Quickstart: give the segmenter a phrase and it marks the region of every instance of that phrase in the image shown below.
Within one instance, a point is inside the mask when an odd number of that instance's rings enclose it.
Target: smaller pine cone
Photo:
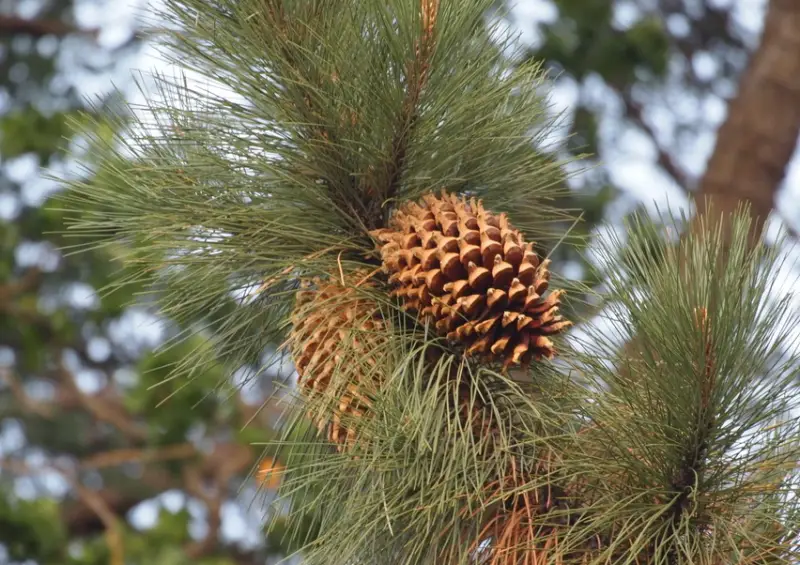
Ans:
[[[549,336],[560,332],[571,324],[558,314],[562,291],[552,292],[545,298],[550,276],[547,261],[540,262],[531,243],[526,243],[522,234],[510,225],[505,214],[496,215],[484,209],[481,202],[443,193],[441,197],[426,195],[420,203],[407,203],[395,212],[387,229],[377,230],[371,233],[380,243],[383,265],[394,288],[392,294],[402,299],[404,309],[417,313],[422,320],[432,323],[439,334],[465,346],[467,355],[479,355],[492,360],[502,360],[504,367],[527,363],[533,358],[553,358],[554,348]]]
[[[333,395],[335,408],[328,417],[316,418],[320,431],[327,429],[329,439],[341,447],[354,441],[355,431],[346,425],[347,419],[364,416],[370,404],[365,389],[365,379],[374,380],[377,363],[375,352],[385,338],[385,324],[375,304],[361,293],[358,287],[373,286],[367,271],[358,271],[346,278],[344,286],[338,276],[327,279],[314,278],[303,282],[303,288],[297,292],[295,306],[291,317],[292,327],[289,339],[292,354],[299,377],[300,388],[307,395]]]

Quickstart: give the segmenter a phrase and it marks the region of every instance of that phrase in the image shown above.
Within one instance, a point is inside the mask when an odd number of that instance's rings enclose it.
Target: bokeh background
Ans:
[[[280,480],[281,461],[255,444],[272,437],[281,408],[275,384],[291,375],[291,366],[241,367],[231,375],[212,368],[191,383],[170,381],[154,388],[180,359],[209,346],[210,330],[197,328],[191,338],[165,350],[162,346],[186,328],[154,313],[133,283],[119,289],[112,283],[127,274],[118,260],[122,249],[106,245],[76,255],[72,249],[92,242],[64,235],[64,213],[52,202],[61,185],[53,178],[93,177],[92,155],[86,152],[81,126],[110,137],[114,133],[101,117],[124,101],[142,103],[150,72],[175,73],[162,60],[152,38],[159,25],[152,2],[127,0],[0,0],[0,563],[51,564],[246,565],[276,562],[294,549],[283,544],[279,531],[264,534],[265,505],[259,489],[268,491]],[[742,74],[752,53],[761,46],[767,0],[517,0],[506,15],[506,25],[519,33],[525,56],[542,60],[552,79],[548,86],[553,113],[562,116],[545,150],[560,158],[583,157],[569,166],[571,194],[561,205],[582,210],[584,220],[574,229],[590,241],[619,228],[632,212],[693,211],[692,194],[702,181],[730,100],[743,87]],[[794,157],[767,197],[773,203],[765,238],[792,257],[792,243],[800,228],[800,159]],[[566,245],[554,252],[555,272],[599,289],[602,279],[590,280],[585,259]],[[790,281],[794,275],[790,267],[779,275]],[[97,120],[81,117],[90,106]],[[604,305],[588,301],[599,312]]]

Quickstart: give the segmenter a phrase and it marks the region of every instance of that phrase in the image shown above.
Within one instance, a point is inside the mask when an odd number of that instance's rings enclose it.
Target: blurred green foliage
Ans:
[[[6,159],[29,153],[35,154],[43,164],[47,164],[54,153],[54,149],[60,150],[56,154],[63,153],[62,140],[69,134],[69,128],[67,122],[68,112],[57,112],[49,116],[44,114],[35,108],[28,107],[8,114],[0,120],[0,152]]]
[[[57,563],[64,558],[63,552],[67,539],[66,532],[60,520],[59,509],[56,502],[48,499],[26,500],[20,499],[6,489],[0,500],[0,526],[8,555],[12,562],[21,561],[35,557],[44,564]]]
[[[52,194],[57,187],[47,177],[73,173],[75,157],[91,164],[92,158],[77,141],[90,122],[108,130],[103,137],[110,140],[116,126],[102,120],[103,107],[116,101],[102,93],[89,111],[72,78],[91,69],[93,78],[114,81],[120,88],[131,82],[125,57],[136,52],[139,42],[133,34],[121,47],[107,48],[97,43],[96,34],[76,29],[74,0],[42,0],[27,29],[3,28],[6,5],[0,1],[0,463],[0,553],[13,562],[32,562],[42,565],[118,565],[96,505],[114,515],[123,533],[121,543],[127,565],[232,565],[257,563],[266,553],[283,554],[283,548],[264,544],[245,551],[218,538],[218,526],[211,522],[207,538],[190,535],[191,515],[185,506],[173,512],[151,503],[154,526],[142,529],[129,512],[169,491],[180,492],[214,512],[237,498],[240,487],[255,489],[257,480],[247,478],[261,451],[250,444],[270,437],[269,410],[257,415],[259,405],[233,399],[234,387],[220,388],[228,373],[218,364],[208,364],[189,380],[165,379],[178,362],[201,352],[210,353],[210,333],[188,331],[189,339],[174,339],[183,329],[166,319],[143,317],[147,304],[141,296],[147,281],[133,279],[120,260],[128,242],[99,246],[81,234],[67,233],[65,219],[81,210],[65,210]],[[173,340],[171,347],[157,347],[166,340]],[[86,491],[96,494],[94,502],[86,498]],[[93,182],[108,183],[111,179],[97,178]],[[258,521],[249,524],[258,532]]]

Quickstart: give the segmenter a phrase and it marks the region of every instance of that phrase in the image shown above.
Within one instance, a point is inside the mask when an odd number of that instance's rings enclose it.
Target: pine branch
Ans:
[[[368,229],[384,223],[395,204],[439,187],[455,187],[497,205],[497,211],[514,208],[517,225],[533,239],[546,242],[568,215],[550,206],[563,191],[560,168],[536,149],[539,133],[550,123],[541,96],[542,73],[537,65],[517,66],[505,58],[514,41],[487,29],[484,14],[491,0],[467,0],[467,4],[354,1],[336,5],[325,1],[251,0],[172,0],[167,7],[167,21],[180,31],[168,34],[173,60],[215,83],[223,82],[236,92],[236,102],[178,80],[155,76],[157,95],[136,112],[132,129],[120,120],[120,129],[129,133],[113,143],[95,138],[92,153],[103,156],[99,173],[102,183],[76,183],[62,196],[72,209],[82,211],[70,230],[98,241],[127,239],[135,249],[129,252],[130,269],[155,282],[149,289],[158,296],[163,309],[175,322],[213,327],[220,356],[232,365],[249,363],[270,344],[283,342],[298,278],[351,271],[376,262],[375,244]],[[230,299],[231,292],[249,295],[240,306]]]
[[[703,363],[705,367],[701,373],[700,396],[694,428],[695,432],[687,443],[688,449],[685,454],[681,466],[670,488],[679,495],[672,502],[672,523],[677,530],[686,513],[691,512],[692,496],[696,496],[694,488],[703,481],[713,431],[716,421],[712,399],[716,382],[716,364],[714,358],[714,346],[707,309],[702,307],[695,309],[696,323],[703,336],[705,344]],[[671,563],[678,562],[675,553],[670,558]],[[698,529],[697,534],[703,534],[702,530]]]
[[[221,509],[223,501],[223,493],[218,482],[214,481],[211,492],[197,468],[188,467],[184,469],[183,478],[186,490],[201,501],[205,505],[207,513],[208,533],[199,541],[190,543],[185,549],[187,555],[193,559],[199,559],[212,553],[217,547],[219,531],[221,524]]]
[[[6,459],[0,461],[0,466],[8,469],[20,476],[32,476],[47,470],[56,472],[68,483],[81,502],[102,525],[110,555],[109,565],[125,565],[125,555],[124,544],[119,517],[107,503],[106,499],[95,491],[84,487],[71,469],[51,461],[38,465],[36,470],[23,461]]]
[[[148,466],[143,469],[142,474],[137,483],[139,488],[133,489],[126,486],[117,488],[113,487],[108,487],[95,491],[95,495],[103,500],[104,505],[117,516],[121,518],[126,516],[129,511],[143,502],[168,490],[181,488],[181,482],[168,473],[156,467]],[[93,508],[82,499],[78,498],[75,502],[65,502],[62,506],[62,512],[63,522],[68,525],[70,536],[78,538],[89,537],[104,529],[104,525],[97,515]]]
[[[8,308],[10,303],[14,301],[21,294],[37,289],[42,281],[42,272],[37,268],[28,268],[25,272],[19,279],[12,282],[4,283],[0,288],[0,307],[4,310]]]
[[[300,117],[300,123],[306,132],[305,138],[325,161],[335,162],[341,156],[337,153],[340,142],[336,127],[327,127],[325,118],[316,107],[314,100],[320,98],[316,88],[324,88],[326,84],[337,83],[339,79],[335,70],[329,75],[321,75],[315,68],[310,72],[303,68],[303,46],[315,33],[314,27],[320,20],[323,15],[322,3],[312,3],[305,16],[299,24],[297,14],[290,16],[286,14],[282,0],[272,0],[266,11],[270,18],[265,27],[276,30],[280,41],[280,50],[283,60],[276,61],[276,70],[282,78],[289,94],[289,99],[295,101],[294,106]],[[364,230],[368,232],[370,215],[361,199],[334,192],[333,197],[338,208],[347,211],[360,222]],[[324,178],[320,181],[329,185],[352,182],[350,178]]]
[[[106,539],[110,554],[109,559],[109,565],[125,565],[125,552],[122,531],[119,518],[112,508],[106,503],[105,499],[94,491],[84,487],[77,481],[71,481],[74,490],[87,507],[91,509],[100,520],[104,527]]]
[[[186,443],[150,449],[124,448],[95,454],[80,461],[80,467],[88,469],[99,469],[107,467],[114,467],[133,462],[142,464],[187,459],[198,455],[198,450],[191,444]]]
[[[217,444],[212,452],[205,457],[201,466],[186,466],[183,470],[183,483],[187,492],[205,504],[207,512],[208,533],[201,541],[190,543],[186,550],[189,556],[196,559],[212,554],[217,547],[219,531],[222,523],[221,511],[223,503],[227,499],[229,483],[234,477],[245,474],[252,467],[254,460],[252,451],[249,447],[236,444]]]
[[[776,351],[791,344],[788,331],[796,322],[785,301],[766,303],[773,290],[773,281],[762,275],[776,265],[777,252],[759,244],[752,246],[750,219],[742,215],[731,220],[730,232],[711,222],[685,237],[677,247],[661,240],[653,250],[652,227],[634,222],[627,232],[634,249],[630,263],[637,271],[635,279],[613,271],[609,276],[610,300],[620,302],[626,315],[608,320],[623,335],[636,335],[635,349],[616,350],[615,337],[593,332],[582,371],[597,379],[590,391],[605,387],[611,394],[593,395],[598,406],[609,403],[588,418],[599,424],[579,453],[591,453],[594,445],[602,445],[607,454],[585,463],[573,458],[564,464],[569,468],[593,465],[595,476],[609,475],[593,487],[623,505],[652,501],[653,528],[640,531],[650,559],[664,558],[671,563],[689,563],[742,550],[741,540],[748,537],[750,530],[779,519],[764,501],[776,497],[791,508],[791,482],[796,479],[792,462],[800,453],[796,439],[797,425],[782,418],[797,401],[794,364],[771,359]],[[791,560],[791,542],[771,542],[765,539],[749,544],[748,551],[767,551]],[[619,241],[607,245],[604,260],[612,260]],[[697,541],[695,546],[677,541],[684,538]],[[786,521],[788,529],[794,528],[794,518]],[[627,491],[635,498],[624,502]],[[764,466],[772,469],[762,476]]]

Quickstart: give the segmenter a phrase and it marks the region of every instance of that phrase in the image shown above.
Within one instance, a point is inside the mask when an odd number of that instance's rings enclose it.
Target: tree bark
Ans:
[[[714,216],[731,213],[743,204],[748,205],[753,222],[753,236],[759,236],[766,220],[773,207],[776,194],[795,149],[800,131],[800,0],[771,0],[768,6],[761,44],[753,54],[741,78],[737,96],[729,103],[727,118],[719,129],[716,145],[696,194],[697,214],[699,219],[712,211]]]

